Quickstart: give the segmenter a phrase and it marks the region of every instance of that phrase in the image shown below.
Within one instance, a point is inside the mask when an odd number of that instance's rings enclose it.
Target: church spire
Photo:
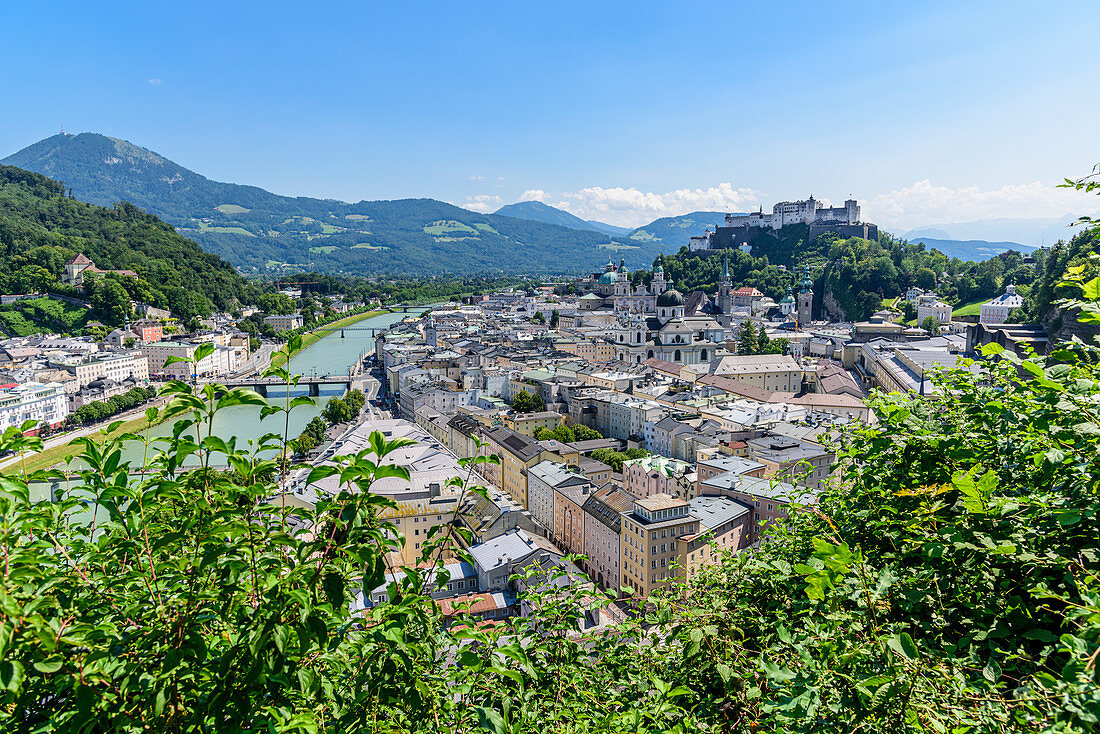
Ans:
[[[729,279],[728,258],[728,253],[723,253],[723,262],[722,279]]]

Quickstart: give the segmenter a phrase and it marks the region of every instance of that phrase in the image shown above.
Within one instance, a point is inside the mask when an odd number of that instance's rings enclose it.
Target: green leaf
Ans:
[[[216,347],[213,342],[204,342],[196,348],[194,356],[194,361],[196,364],[203,359],[210,355],[215,351]]]
[[[16,692],[20,689],[25,677],[25,672],[22,664],[17,661],[6,661],[0,662],[0,684],[9,691]]]
[[[325,573],[323,580],[323,589],[327,599],[334,609],[342,609],[345,599],[345,586],[343,577],[339,573],[333,572]]]
[[[1082,297],[1087,300],[1094,301],[1100,300],[1100,277],[1096,277],[1086,283],[1082,287]]]
[[[495,734],[507,734],[508,728],[502,715],[495,710],[482,706],[474,706],[474,709],[477,714],[480,727],[485,731],[493,732]]]
[[[912,637],[907,633],[901,633],[900,635],[892,636],[888,641],[888,646],[896,652],[907,659],[916,661],[919,657],[919,651]]]
[[[62,668],[63,661],[54,659],[56,660],[42,661],[38,661],[33,664],[34,669],[42,673],[52,673]]]
[[[981,346],[981,354],[984,356],[993,356],[1002,354],[1005,350],[1004,347],[994,342],[992,342]]]
[[[982,674],[984,678],[991,682],[995,682],[1001,675],[1001,669],[996,660],[990,659],[989,661],[983,669]]]

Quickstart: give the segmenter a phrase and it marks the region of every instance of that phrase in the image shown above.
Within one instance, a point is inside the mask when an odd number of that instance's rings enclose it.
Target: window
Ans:
[[[676,362],[680,362],[682,358],[681,357],[681,352],[678,348],[674,353],[674,361]]]
[[[656,555],[657,551],[657,546],[655,545],[652,546],[651,554]]]

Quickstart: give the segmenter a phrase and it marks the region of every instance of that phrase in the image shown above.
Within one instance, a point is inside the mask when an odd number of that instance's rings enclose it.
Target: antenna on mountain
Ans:
[[[63,121],[61,121],[60,128],[60,134],[64,135]]]

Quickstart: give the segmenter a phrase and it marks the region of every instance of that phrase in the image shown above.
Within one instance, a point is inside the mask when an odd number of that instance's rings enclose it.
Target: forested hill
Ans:
[[[127,200],[175,225],[179,231],[237,266],[257,272],[313,270],[354,274],[413,274],[530,272],[535,273],[589,271],[608,257],[608,246],[634,266],[649,262],[663,247],[659,242],[616,240],[606,233],[579,230],[548,223],[473,212],[430,198],[350,203],[304,197],[282,197],[259,188],[212,181],[144,148],[99,134],[85,133],[77,135],[56,135],[29,146],[2,161],[63,181],[77,199],[103,205]]]
[[[60,281],[65,262],[78,252],[90,257],[101,270],[123,269],[135,271],[139,277],[109,278],[123,288],[130,298],[170,310],[183,317],[209,314],[211,308],[226,309],[240,301],[251,301],[254,289],[227,262],[175,232],[171,226],[131,204],[102,207],[69,198],[63,185],[39,174],[8,166],[0,166],[0,292],[6,294],[65,290]]]
[[[979,303],[1003,293],[1005,285],[1012,282],[1025,298],[1044,267],[1046,252],[1038,249],[1027,262],[1019,252],[1009,251],[980,262],[965,261],[883,233],[877,241],[824,235],[810,243],[807,225],[793,225],[757,241],[750,254],[737,249],[726,252],[734,286],[753,286],[778,302],[785,292],[799,282],[803,268],[809,267],[814,284],[814,316],[854,321],[866,319],[882,307],[884,301],[903,295],[911,285],[936,291],[946,301],[955,306]],[[678,253],[662,258],[666,277],[682,291],[700,290],[715,293],[723,262],[723,253],[691,252],[685,246]],[[632,276],[636,282],[645,282],[650,276],[647,271],[636,271]]]

